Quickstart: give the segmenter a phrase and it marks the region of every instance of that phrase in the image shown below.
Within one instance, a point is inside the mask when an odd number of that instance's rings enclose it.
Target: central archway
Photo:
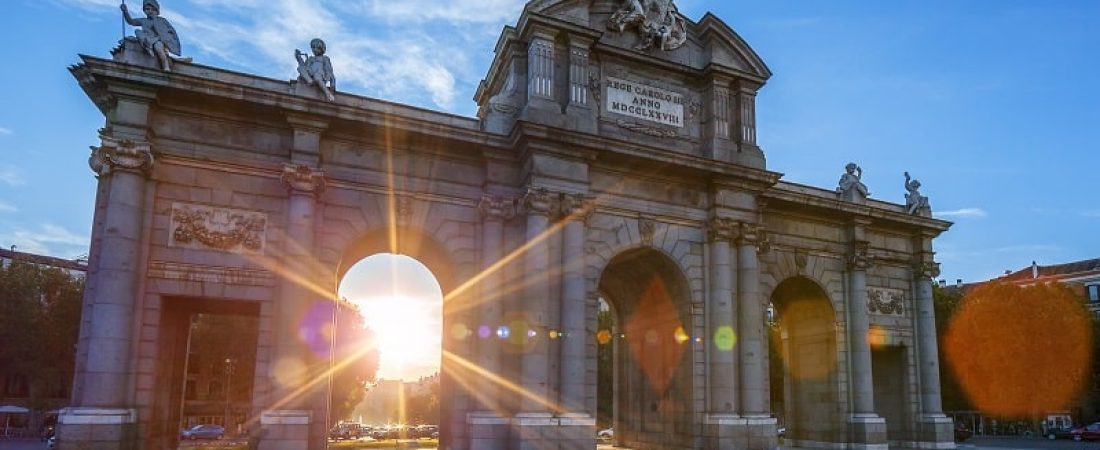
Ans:
[[[466,296],[454,295],[459,283],[455,271],[454,250],[420,230],[409,227],[376,229],[345,245],[335,271],[334,282],[338,289],[349,276],[356,276],[361,264],[374,261],[376,265],[385,266],[395,262],[406,269],[412,268],[422,283],[429,285],[427,290],[405,285],[405,289],[420,291],[436,291],[440,298],[438,303],[422,305],[434,318],[431,333],[437,340],[434,354],[468,355],[466,336],[460,336],[449,331],[469,321],[463,318],[470,314],[469,308],[458,306]],[[445,358],[440,358],[438,375],[417,372],[413,374],[414,379],[387,380],[387,386],[404,394],[404,401],[408,401],[412,392],[420,388],[406,389],[405,383],[420,384],[421,379],[438,386],[431,387],[437,394],[438,417],[429,425],[438,425],[439,446],[443,448],[456,437],[452,411],[456,393],[453,367],[449,367]],[[371,308],[362,306],[365,322],[372,323]],[[403,378],[404,374],[384,373],[379,371],[380,378]],[[413,421],[406,411],[400,415],[403,421]],[[381,300],[390,302],[392,308],[401,298]],[[386,325],[390,328],[401,328],[401,322]],[[383,365],[387,356],[380,354]]]
[[[692,381],[691,308],[689,283],[678,265],[663,253],[647,248],[625,251],[612,259],[602,274],[598,287],[600,294],[607,302],[618,332],[613,334],[613,342],[604,340],[599,344],[614,346],[613,400],[615,405],[613,422],[615,445],[641,449],[658,449],[691,446],[693,405]]]

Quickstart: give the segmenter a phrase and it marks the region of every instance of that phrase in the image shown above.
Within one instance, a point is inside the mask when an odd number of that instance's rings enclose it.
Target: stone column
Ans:
[[[721,161],[732,161],[734,148],[731,138],[731,98],[730,87],[731,79],[715,75],[708,83],[705,95],[705,103],[706,121],[703,129],[704,147],[705,155]]]
[[[588,335],[585,331],[586,315],[586,281],[584,276],[585,258],[584,248],[586,227],[584,222],[590,206],[584,195],[563,195],[561,205],[563,220],[562,253],[561,260],[562,280],[559,397],[559,403],[563,411],[558,418],[562,431],[560,449],[590,449],[595,447],[595,418],[586,411],[586,375]]]
[[[741,412],[743,416],[757,418],[769,416],[769,405],[766,396],[766,361],[767,355],[764,351],[764,340],[767,336],[764,332],[764,306],[759,292],[760,267],[756,246],[760,243],[761,233],[756,224],[742,223],[737,243],[739,282],[738,286],[739,324],[740,340],[739,338],[741,381]]]
[[[279,297],[276,302],[274,335],[275,339],[269,370],[271,388],[266,407],[260,418],[261,436],[260,450],[289,448],[316,449],[324,445],[324,440],[312,435],[311,429],[325,423],[324,410],[318,410],[316,399],[318,389],[302,390],[319,371],[313,369],[315,361],[299,338],[298,324],[311,300],[323,300],[320,296],[302,284],[311,280],[315,269],[311,266],[317,197],[323,192],[326,183],[323,171],[304,164],[286,163],[283,168],[282,179],[288,189],[286,233],[282,259],[282,268],[288,276],[282,278]]]
[[[143,249],[142,238],[146,176],[153,166],[154,158],[149,144],[140,138],[126,139],[105,131],[101,136],[101,145],[94,148],[88,162],[99,179],[100,191],[107,196],[102,213],[103,225],[97,236],[102,251],[96,261],[95,288],[84,300],[90,319],[85,322],[82,332],[86,356],[80,375],[81,389],[74,393],[74,406],[63,410],[59,418],[59,435],[64,449],[82,443],[103,448],[127,448],[135,438],[136,410],[130,407],[131,346],[133,337],[134,314],[139,308],[136,291],[141,271],[138,263]]]
[[[865,228],[869,221],[858,219],[853,222],[851,233],[851,251],[848,257],[848,290],[847,295],[849,363],[850,370],[849,381],[850,396],[852,403],[849,421],[853,443],[872,445],[886,444],[886,422],[874,412],[872,365],[869,337],[869,318],[867,304],[866,270],[873,266],[873,261],[869,254],[869,244],[865,236]]]
[[[504,221],[514,216],[514,201],[484,194],[478,208],[482,216],[482,276],[479,312],[477,365],[483,370],[494,376],[503,378],[501,362],[501,343],[497,331],[503,324],[504,287],[501,281],[503,267],[497,266],[504,257],[504,238],[503,229]],[[478,382],[478,410],[468,414],[467,423],[469,427],[470,450],[503,450],[507,448],[508,430],[502,397],[507,394],[500,384],[500,380],[490,376],[480,376]]]
[[[723,449],[736,447],[736,441],[733,435],[733,427],[739,424],[737,391],[739,384],[737,367],[738,353],[736,343],[736,324],[733,290],[736,283],[734,279],[735,268],[730,246],[737,228],[730,219],[713,217],[707,225],[709,248],[709,293],[706,314],[707,318],[706,349],[708,374],[707,415],[705,422],[706,435],[710,448]]]
[[[764,340],[769,337],[765,332],[765,307],[760,290],[760,263],[758,254],[766,245],[764,230],[755,224],[742,222],[737,244],[739,333],[738,346],[740,353],[740,394],[741,415],[745,423],[746,449],[773,449],[778,445],[776,430],[778,421],[770,415],[770,400],[768,393],[767,353]]]
[[[931,243],[932,236],[922,236],[917,239],[920,248],[924,249],[919,255],[913,267],[915,298],[917,345],[920,381],[921,409],[919,441],[930,443],[929,447],[942,443],[953,441],[953,421],[942,412],[940,371],[933,291],[933,280],[940,275],[939,264],[932,260]]]
[[[555,199],[549,191],[543,188],[530,188],[523,199],[526,215],[526,249],[523,260],[524,266],[522,310],[527,329],[513,328],[511,332],[516,342],[523,342],[523,352],[521,356],[520,385],[524,393],[519,403],[519,410],[513,418],[513,443],[510,448],[521,450],[533,450],[545,448],[551,436],[545,435],[556,423],[548,405],[549,349],[548,309],[550,302],[549,280],[550,258],[547,236],[552,211]]]

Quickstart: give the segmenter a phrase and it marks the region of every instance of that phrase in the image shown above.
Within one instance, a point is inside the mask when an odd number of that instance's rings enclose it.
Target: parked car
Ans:
[[[1071,431],[1071,438],[1076,441],[1081,441],[1083,440],[1088,441],[1100,439],[1100,422],[1095,422],[1082,427],[1076,428]]]
[[[219,425],[201,424],[188,429],[182,430],[181,433],[180,438],[189,440],[206,439],[223,439],[225,432],[225,428]]]
[[[597,438],[602,439],[609,440],[614,438],[614,432],[613,428],[606,428],[608,429],[601,430],[597,432]]]
[[[1060,439],[1069,439],[1073,438],[1073,433],[1074,429],[1072,428],[1051,428],[1047,429],[1045,434],[1046,438],[1051,440]]]
[[[351,422],[345,422],[337,425],[330,430],[330,439],[342,439],[346,440],[351,439],[357,439],[363,435],[364,430],[362,424]]]

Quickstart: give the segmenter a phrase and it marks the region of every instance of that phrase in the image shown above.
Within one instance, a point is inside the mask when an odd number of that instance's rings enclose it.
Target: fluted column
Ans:
[[[874,415],[873,384],[871,356],[871,350],[868,337],[869,329],[869,318],[867,308],[866,270],[874,264],[868,253],[868,242],[858,239],[852,243],[852,251],[849,256],[848,265],[848,325],[849,357],[851,361],[850,377],[854,416]]]
[[[548,394],[548,322],[550,253],[546,234],[549,226],[554,200],[551,193],[541,188],[533,188],[528,190],[523,200],[526,214],[526,242],[528,247],[524,255],[525,274],[523,282],[524,286],[523,311],[527,322],[526,343],[521,360],[521,374],[520,384],[526,393],[520,403],[520,413],[537,413],[546,412],[548,408],[537,399],[547,400]],[[515,333],[522,330],[511,330]]]
[[[586,306],[586,295],[584,273],[585,216],[588,212],[587,199],[582,195],[567,195],[562,198],[561,211],[564,217],[562,247],[562,293],[561,316],[562,339],[560,345],[560,404],[566,412],[583,413],[585,408],[586,368],[586,346],[587,336],[585,332]]]
[[[939,264],[932,261],[930,259],[917,262],[914,268],[914,276],[916,287],[917,332],[919,351],[921,407],[922,415],[926,417],[943,417],[940,386],[940,369],[938,357],[937,335],[932,282],[939,274]]]
[[[768,416],[769,406],[766,396],[765,371],[767,355],[764,351],[764,306],[761,298],[759,285],[760,271],[758,252],[762,232],[756,224],[742,223],[737,242],[738,256],[737,260],[739,279],[738,287],[740,368],[741,372],[741,412],[743,416],[755,417]]]
[[[738,412],[736,391],[738,387],[737,359],[735,310],[733,300],[734,270],[730,244],[735,232],[735,225],[729,219],[712,218],[707,227],[710,250],[709,283],[710,289],[708,303],[707,353],[709,357],[708,374],[708,412],[713,415],[732,415]]]
[[[102,232],[99,236],[102,251],[97,261],[96,286],[91,303],[91,319],[87,324],[86,345],[87,353],[79,398],[75,399],[80,407],[121,408],[128,406],[128,379],[130,371],[130,352],[137,296],[136,289],[139,275],[146,177],[155,162],[148,142],[120,138],[104,133],[100,147],[94,147],[89,163],[99,179],[102,192],[106,192],[109,200],[104,205]]]

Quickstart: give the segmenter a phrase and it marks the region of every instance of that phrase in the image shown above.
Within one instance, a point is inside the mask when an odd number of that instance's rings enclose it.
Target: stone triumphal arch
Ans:
[[[344,271],[361,257],[384,252],[413,256],[434,272],[445,293],[441,449],[595,449],[597,364],[599,302],[605,298],[616,316],[615,440],[631,448],[773,449],[779,425],[798,446],[830,448],[953,448],[951,422],[941,413],[931,280],[936,274],[931,240],[951,224],[933,218],[914,187],[907,205],[868,199],[858,165],[838,169],[840,187],[824,189],[788,183],[768,167],[756,136],[755,97],[772,74],[761,59],[726,23],[709,14],[696,21],[681,16],[670,0],[590,1],[536,0],[528,3],[515,27],[505,27],[476,98],[478,117],[461,117],[343,93],[309,84],[308,70],[291,83],[195,64],[165,53],[150,57],[148,34],[124,40],[109,60],[85,55],[71,72],[107,120],[89,161],[99,180],[91,255],[72,406],[61,415],[61,448],[174,448],[178,435],[188,316],[199,313],[237,314],[256,318],[255,372],[247,430],[254,449],[317,449],[325,446],[327,357],[302,342],[302,315],[330,300]],[[769,385],[772,364],[783,364],[783,385]],[[781,338],[769,339],[773,319]]]

